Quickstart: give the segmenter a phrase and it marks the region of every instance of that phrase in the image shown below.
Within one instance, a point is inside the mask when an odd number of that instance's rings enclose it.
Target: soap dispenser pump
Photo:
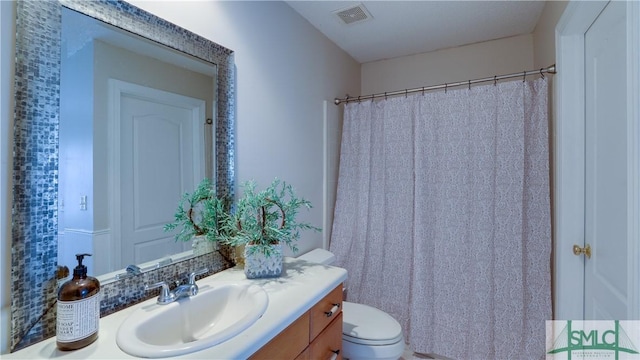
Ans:
[[[62,285],[58,291],[57,304],[56,344],[59,350],[74,350],[87,346],[96,340],[98,336],[100,313],[100,299],[99,295],[100,285],[99,281],[95,278],[87,275],[87,267],[81,263],[85,256],[91,256],[91,254],[76,254],[78,263],[73,272],[73,278]]]

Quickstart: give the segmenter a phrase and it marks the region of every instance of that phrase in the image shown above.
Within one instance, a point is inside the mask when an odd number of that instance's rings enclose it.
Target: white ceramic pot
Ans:
[[[283,266],[283,253],[281,244],[271,245],[270,255],[265,255],[261,249],[253,249],[259,246],[256,245],[246,245],[244,251],[244,256],[245,260],[244,269],[245,274],[248,279],[278,277],[281,275]]]

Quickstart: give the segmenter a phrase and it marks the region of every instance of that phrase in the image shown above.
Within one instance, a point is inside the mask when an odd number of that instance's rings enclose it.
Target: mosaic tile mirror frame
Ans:
[[[14,351],[55,335],[55,321],[58,220],[58,139],[60,104],[61,17],[63,7],[71,9],[216,65],[217,69],[215,124],[215,178],[217,193],[233,196],[234,182],[234,112],[235,108],[234,61],[232,51],[124,2],[117,1],[46,0],[17,1],[16,38],[14,146],[13,171],[11,309],[12,315],[10,348]],[[209,274],[223,270],[233,265],[230,248],[195,257],[136,276],[102,285],[101,312],[103,316],[153,296],[143,291],[143,284],[169,279],[196,268],[209,267]]]

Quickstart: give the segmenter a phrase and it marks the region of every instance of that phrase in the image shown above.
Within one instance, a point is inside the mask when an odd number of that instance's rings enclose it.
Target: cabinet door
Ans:
[[[342,359],[342,313],[340,312],[334,320],[320,334],[309,346],[311,359],[331,359],[337,353],[336,359]]]
[[[263,347],[249,358],[253,360],[262,359],[294,359],[305,350],[309,343],[309,315],[306,313],[293,323]]]

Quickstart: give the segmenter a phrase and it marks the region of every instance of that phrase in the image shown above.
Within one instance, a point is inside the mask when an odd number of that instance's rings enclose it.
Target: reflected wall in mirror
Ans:
[[[217,194],[233,196],[234,183],[234,116],[233,55],[232,51],[123,2],[64,0],[58,1],[17,1],[15,106],[12,229],[12,322],[11,351],[55,335],[56,270],[58,265],[74,266],[64,256],[88,248],[95,254],[93,266],[109,272],[132,262],[152,259],[134,256],[120,263],[122,251],[134,254],[133,245],[125,245],[124,238],[137,238],[138,234],[126,233],[123,228],[147,228],[150,224],[165,223],[166,213],[150,211],[148,206],[171,208],[171,217],[182,192],[194,187],[203,176],[214,178]],[[200,266],[208,266],[211,274],[231,265],[223,256],[226,250],[197,257],[102,286],[101,311],[103,315],[150,296],[140,289],[143,284],[167,279]],[[171,56],[142,65],[137,61],[157,56],[137,50],[150,47],[148,41],[131,46],[111,42],[112,35],[97,40],[82,31],[72,30],[74,37],[62,39],[65,18],[78,17],[77,21],[85,22],[87,16],[115,26],[118,30],[115,37],[135,34],[169,48],[164,53]],[[174,242],[171,234],[158,234],[157,230],[149,242],[179,246],[171,250],[155,247],[155,254],[162,257],[185,249]],[[174,159],[176,163],[188,166],[186,171],[158,165],[159,157],[174,156],[177,148],[187,157]],[[155,102],[167,106],[166,96],[173,98],[168,108],[152,111],[153,116],[138,116],[137,110]],[[124,131],[123,114],[141,121]],[[172,178],[158,187],[150,189],[144,187],[158,178]],[[142,205],[136,209],[122,204],[124,198],[135,199]],[[165,116],[167,112],[177,112],[184,121],[176,121]],[[181,138],[172,130],[182,127],[185,138]],[[175,76],[172,81],[161,80],[159,74]],[[134,145],[128,146],[135,134],[140,135]],[[107,55],[106,49],[115,50],[118,55]],[[177,78],[190,79],[181,85]],[[198,91],[196,83],[206,84]],[[122,225],[135,219],[134,225]],[[116,154],[106,150],[119,149]]]

